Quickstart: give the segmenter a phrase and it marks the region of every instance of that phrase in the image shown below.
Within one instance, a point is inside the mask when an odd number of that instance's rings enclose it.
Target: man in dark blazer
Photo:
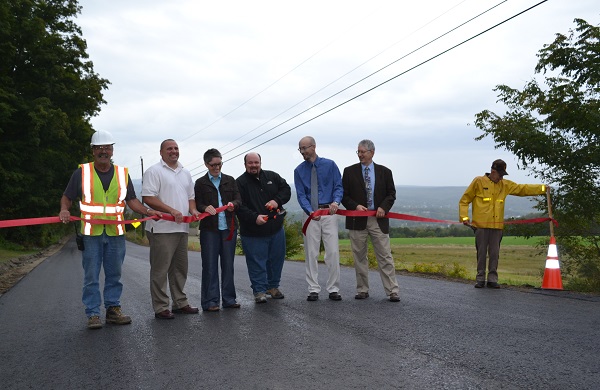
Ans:
[[[360,162],[345,168],[343,173],[342,182],[344,192],[342,202],[346,209],[361,211],[376,210],[376,217],[346,217],[346,227],[349,231],[357,281],[357,290],[356,299],[365,299],[369,297],[368,266],[368,254],[367,238],[371,237],[378,265],[379,271],[386,294],[392,302],[399,302],[399,288],[396,277],[394,261],[392,256],[389,235],[389,219],[385,217],[393,205],[396,198],[396,191],[391,170],[386,167],[373,162],[375,147],[371,140],[363,140],[358,144],[357,153]]]

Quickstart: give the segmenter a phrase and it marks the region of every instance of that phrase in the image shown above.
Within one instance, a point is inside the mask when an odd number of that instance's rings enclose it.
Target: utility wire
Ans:
[[[316,107],[349,89],[402,60],[447,35],[497,7],[508,0],[505,0],[472,18],[464,22],[443,34],[401,57],[377,70],[355,82],[332,95],[311,106],[274,127],[252,138],[238,146],[224,153],[226,154],[237,149],[246,144],[284,124]]]
[[[474,39],[513,19],[531,10],[548,1],[549,0],[544,0],[518,13],[477,34],[445,50],[410,68],[392,77],[337,105],[301,123],[259,144],[224,161],[226,162],[243,155],[254,149],[282,136],[318,118],[354,100],[407,73],[429,62]]]
[[[288,108],[267,121],[233,140],[222,146],[224,148],[259,129],[261,127],[270,122],[294,108],[325,89],[358,69],[387,51],[412,35],[426,27],[449,12],[468,0],[463,0],[463,1],[455,5],[417,29],[412,32],[363,62],[347,72],[335,79],[297,103]],[[234,150],[244,145],[244,144],[239,145],[239,146],[224,153],[225,154]],[[508,0],[504,0],[503,2],[509,1]],[[248,141],[254,140],[252,139]]]
[[[400,61],[440,39],[458,29],[505,3],[509,0],[504,0],[453,28],[424,44],[399,58],[344,88],[341,90],[318,102],[286,120],[246,141],[230,150],[223,152],[223,156],[272,131],[290,121],[320,105],[382,71]],[[271,119],[272,120],[293,108],[341,78],[352,72],[358,68],[381,54],[398,43],[398,41],[381,52],[356,67],[331,83],[322,88],[318,91]],[[418,31],[451,10],[452,8],[415,31]],[[190,169],[190,172],[202,168],[202,165]],[[301,124],[306,123],[320,116],[325,113],[331,111],[329,110],[318,116],[313,118]],[[246,135],[257,129],[258,127],[253,130],[245,134]],[[234,158],[240,156],[236,155]],[[205,170],[200,173],[204,173]],[[276,137],[269,140],[275,139]]]
[[[334,39],[293,68],[260,91],[240,104],[236,107],[225,114],[221,116],[206,126],[197,131],[182,139],[184,141],[201,132],[209,128],[213,125],[231,114],[261,94],[269,89],[274,85],[294,71],[299,68],[307,62],[330,46],[343,35],[343,34],[347,29],[341,33]],[[371,16],[370,15],[361,19],[363,20]]]
[[[315,95],[374,59],[415,33],[421,30],[441,17],[459,6],[469,0],[463,0],[428,22],[424,25],[409,34],[400,40],[397,41],[383,50],[334,80],[329,83],[297,103],[265,122],[235,139],[222,146],[223,148],[233,143],[250,134],[309,99]],[[226,117],[264,92],[305,63],[314,57],[335,42],[339,38],[336,38],[305,60],[262,90],[210,124],[187,137],[182,140],[184,141],[204,130]],[[224,155],[239,148],[255,139],[295,118],[296,117],[315,107],[316,105],[313,106],[303,111],[295,116],[264,132],[258,136],[248,140],[234,148],[222,153]],[[202,157],[190,163],[190,165],[202,161]],[[191,172],[204,166],[200,165],[189,170]],[[320,104],[328,99],[316,104]],[[338,94],[344,91],[342,89]],[[205,169],[202,173],[207,171]]]

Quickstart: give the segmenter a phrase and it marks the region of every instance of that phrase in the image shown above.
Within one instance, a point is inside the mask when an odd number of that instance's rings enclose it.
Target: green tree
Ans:
[[[89,140],[93,131],[90,121],[91,116],[96,116],[104,102],[102,92],[110,83],[96,74],[86,52],[87,46],[80,29],[73,20],[81,9],[76,0],[5,0],[0,3],[0,142],[3,148],[0,159],[0,219],[10,219],[57,215],[59,199],[73,170],[90,157]],[[0,238],[26,245],[45,245],[52,232],[61,229],[57,226],[34,226],[23,228],[9,228],[0,230]]]
[[[490,136],[494,139],[497,148],[503,148],[515,154],[523,168],[530,170],[536,177],[553,186],[552,196],[554,216],[561,223],[556,233],[561,259],[572,282],[581,287],[582,280],[588,289],[600,290],[600,237],[597,233],[600,213],[600,28],[580,19],[575,19],[576,28],[570,30],[568,35],[556,34],[554,42],[543,47],[538,53],[539,60],[534,73],[543,75],[544,85],[532,78],[521,91],[502,84],[496,87],[500,101],[508,108],[502,116],[486,110],[476,114],[476,126],[484,132],[477,140]]]

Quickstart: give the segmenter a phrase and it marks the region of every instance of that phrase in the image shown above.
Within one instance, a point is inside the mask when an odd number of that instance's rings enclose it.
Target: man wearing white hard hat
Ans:
[[[93,162],[83,164],[73,173],[61,199],[61,210],[58,216],[64,224],[70,221],[70,209],[74,200],[80,199],[79,206],[82,220],[81,231],[83,240],[82,261],[84,272],[83,295],[82,299],[88,319],[88,329],[98,329],[102,327],[100,308],[103,300],[106,313],[106,322],[122,325],[131,323],[131,318],[122,313],[120,299],[123,286],[121,282],[121,269],[125,254],[125,226],[121,224],[95,224],[90,222],[95,219],[124,221],[125,206],[140,214],[160,215],[160,213],[146,208],[136,197],[135,191],[127,168],[114,165],[111,161],[114,142],[112,135],[106,131],[98,131],[93,134],[91,142]],[[100,293],[99,278],[101,268],[103,268],[105,277],[103,294]]]

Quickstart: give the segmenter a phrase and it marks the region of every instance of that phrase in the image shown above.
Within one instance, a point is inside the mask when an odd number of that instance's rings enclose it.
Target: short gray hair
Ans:
[[[361,146],[365,148],[370,151],[374,151],[375,150],[375,146],[373,142],[372,141],[368,139],[365,139],[359,142],[359,146]]]

